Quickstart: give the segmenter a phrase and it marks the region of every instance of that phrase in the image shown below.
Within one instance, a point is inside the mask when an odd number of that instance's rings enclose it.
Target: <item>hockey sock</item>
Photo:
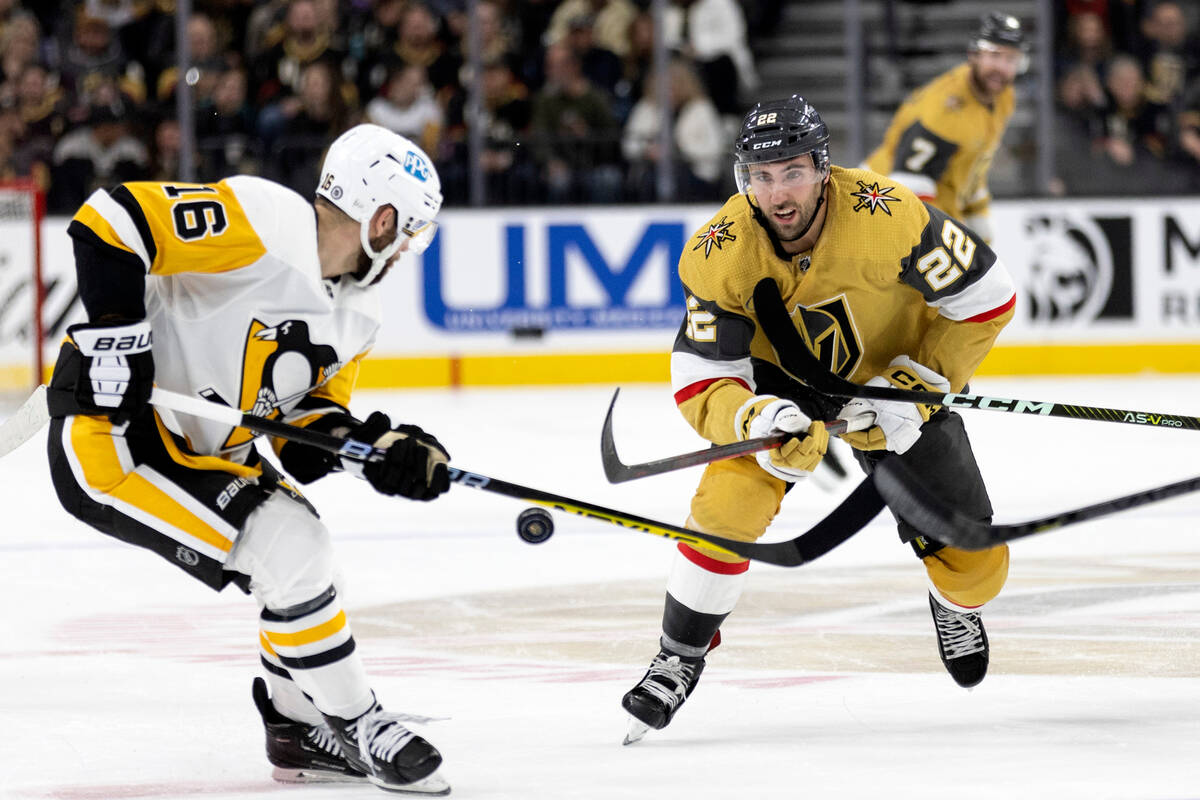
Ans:
[[[661,644],[664,649],[689,660],[702,658],[708,650],[722,623],[735,606],[744,588],[749,565],[748,561],[729,563],[712,558],[681,542],[668,577]]]
[[[336,592],[331,588],[310,602],[281,610],[263,609],[260,615],[260,643],[273,686],[283,683],[281,674],[269,668],[276,665],[286,672],[299,690],[310,698],[320,712],[346,719],[356,718],[374,706],[374,699],[346,617]],[[291,709],[293,703],[281,698]],[[281,713],[288,713],[278,703]]]

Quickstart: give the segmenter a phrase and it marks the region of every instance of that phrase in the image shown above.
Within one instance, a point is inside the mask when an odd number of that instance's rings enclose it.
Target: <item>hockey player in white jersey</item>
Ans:
[[[255,678],[252,694],[266,725],[267,753],[280,781],[370,781],[387,790],[444,795],[450,788],[438,771],[442,756],[430,743],[404,726],[405,717],[383,711],[372,691],[340,600],[329,533],[310,506],[277,468],[257,454],[250,431],[150,407],[152,385],[323,432],[351,437],[387,451],[386,459],[359,469],[360,475],[383,494],[429,501],[448,489],[447,452],[435,438],[413,425],[395,425],[379,411],[360,421],[347,410],[361,360],[375,341],[382,311],[376,284],[405,252],[421,252],[431,240],[441,202],[439,177],[426,154],[412,142],[378,126],[360,125],[341,135],[328,149],[314,203],[275,183],[241,175],[214,184],[130,183],[92,194],[70,223],[80,295],[90,321],[69,328],[48,394],[53,420],[47,449],[58,498],[70,513],[108,535],[151,550],[218,591],[231,583],[256,597],[260,610],[259,651],[267,679]],[[290,477],[303,484],[344,468],[338,457],[297,443],[273,442],[281,466]]]

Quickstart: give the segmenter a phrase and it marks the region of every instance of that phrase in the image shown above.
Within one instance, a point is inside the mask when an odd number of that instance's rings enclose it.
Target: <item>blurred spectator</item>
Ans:
[[[1179,132],[1178,145],[1183,163],[1187,165],[1191,180],[1191,189],[1200,191],[1200,78],[1190,85],[1185,93],[1177,122]]]
[[[1165,106],[1147,99],[1145,80],[1137,60],[1129,56],[1122,55],[1114,58],[1111,64],[1106,85],[1110,100],[1103,112],[1103,151],[1113,163],[1123,166],[1130,166],[1137,160],[1147,156],[1158,159],[1165,155],[1169,129],[1169,117]]]
[[[321,156],[326,146],[352,123],[351,110],[344,97],[339,72],[330,61],[316,61],[302,68],[299,93],[264,109],[259,118],[259,128],[269,150],[264,166],[267,176],[307,196],[317,182]]]
[[[137,17],[139,3],[134,0],[84,0],[81,4],[84,12],[89,16],[101,19],[113,30],[118,30],[133,21]]]
[[[146,146],[130,133],[127,121],[128,109],[120,106],[101,106],[92,109],[85,125],[74,129],[61,138],[54,149],[51,171],[51,186],[47,201],[49,213],[72,214],[97,187],[147,178],[149,158]]]
[[[1092,12],[1084,12],[1070,17],[1067,22],[1066,40],[1058,55],[1056,75],[1062,76],[1079,66],[1091,69],[1100,80],[1104,79],[1107,64],[1113,53],[1112,44],[1102,16]]]
[[[257,62],[266,51],[277,43],[280,26],[283,22],[288,10],[290,0],[259,0],[247,19],[242,50],[247,61],[252,64]]]
[[[740,94],[753,92],[758,87],[758,79],[746,34],[746,24],[741,9],[734,0],[674,0],[664,20],[664,35],[669,46],[680,51],[697,64],[702,80],[721,114],[739,116],[744,110]]]
[[[486,64],[482,73],[483,126],[485,131],[480,163],[484,176],[484,191],[488,203],[528,203],[537,201],[537,170],[528,148],[523,146],[532,119],[532,107],[527,87],[518,80],[508,61],[500,60]],[[448,199],[466,200],[469,189],[467,128],[464,96],[459,95],[451,103],[447,113],[448,127],[446,141],[440,152],[439,172],[443,181],[443,191]]]
[[[173,181],[179,179],[180,171],[181,137],[179,122],[173,116],[161,120],[155,127],[150,170],[148,178],[155,181]]]
[[[569,20],[567,34],[562,40],[579,59],[583,73],[595,85],[608,93],[615,98],[617,86],[623,75],[623,65],[621,59],[612,51],[596,44],[594,33],[594,17],[588,13]]]
[[[1196,74],[1200,58],[1200,44],[1189,34],[1186,16],[1181,5],[1173,0],[1159,0],[1150,7],[1143,20],[1142,31],[1146,41],[1138,54],[1147,83],[1145,91],[1148,99],[1161,105],[1170,105],[1180,98],[1188,80]]]
[[[7,83],[16,79],[28,66],[39,63],[41,34],[40,27],[32,15],[25,12],[19,12],[12,15],[6,22],[0,35],[0,82]]]
[[[53,143],[65,130],[66,124],[63,92],[49,73],[39,64],[30,64],[16,77],[15,102],[25,126],[27,137],[45,139],[48,154],[52,149]]]
[[[95,105],[95,99],[89,96],[100,84],[114,81],[120,92],[134,104],[140,104],[147,98],[143,71],[137,63],[128,61],[108,22],[100,17],[92,16],[81,9],[75,14],[70,45],[65,49],[57,66],[65,88],[86,105]]]
[[[583,75],[579,60],[564,43],[558,43],[547,48],[545,59],[545,84],[534,98],[531,132],[537,149],[537,159],[551,202],[614,202],[619,198],[622,176],[617,161],[617,128],[607,97]]]
[[[615,89],[615,98],[614,111],[619,119],[623,120],[627,118],[634,104],[644,93],[643,87],[647,75],[652,68],[654,55],[654,23],[652,15],[648,12],[639,12],[630,23],[628,34],[629,47],[622,59],[622,76]]]
[[[405,9],[401,19],[398,38],[392,58],[397,58],[407,64],[414,64],[424,67],[436,94],[444,101],[457,87],[458,75],[462,60],[447,47],[445,42],[439,37],[439,20],[428,7],[420,3],[412,3]]]
[[[366,120],[394,131],[416,142],[428,153],[436,153],[443,122],[442,111],[434,99],[433,92],[424,67],[415,65],[401,65],[394,70],[386,84],[382,95],[371,100],[365,108]]]
[[[18,165],[16,157],[19,142],[24,136],[24,127],[18,112],[12,105],[0,105],[0,180],[8,181],[16,178],[27,177],[28,173]]]
[[[509,23],[504,18],[499,3],[489,0],[480,0],[476,6],[480,33],[481,46],[480,61],[486,63],[509,58],[516,54],[517,40],[518,36]],[[465,62],[469,59],[467,38],[465,30],[460,40],[461,61]]]
[[[1056,175],[1052,180],[1050,192],[1058,197],[1071,194],[1104,192],[1104,171],[1097,171],[1093,150],[1097,148],[1103,134],[1102,116],[1109,100],[1091,65],[1078,64],[1065,74],[1058,84],[1058,99],[1053,130]]]
[[[716,199],[719,193],[718,182],[723,168],[727,165],[729,148],[717,109],[706,93],[694,69],[684,60],[677,58],[670,63],[668,74],[671,96],[672,139],[675,151],[672,163],[676,195],[670,200],[684,202]],[[625,126],[622,141],[622,151],[630,166],[630,183],[632,199],[645,202],[656,200],[655,183],[659,164],[663,157],[659,144],[661,114],[655,94],[656,75],[652,72],[646,81],[648,90],[634,107]]]
[[[320,61],[329,62],[340,66],[346,55],[332,46],[332,32],[321,27],[321,12],[315,0],[290,0],[283,23],[268,32],[265,43],[267,47],[252,64],[252,78],[255,104],[262,106],[286,94],[299,92],[302,73],[306,67]]]
[[[362,20],[361,27],[351,39],[350,52],[361,61],[358,78],[360,96],[366,98],[375,96],[388,80],[390,64],[395,57],[395,48],[397,44],[398,32],[407,0],[377,0],[371,5],[370,14]]]
[[[186,29],[191,67],[196,70],[192,87],[194,102],[198,107],[209,102],[219,76],[225,67],[225,61],[217,28],[212,18],[205,14],[195,13],[189,19]],[[173,65],[161,71],[157,81],[155,96],[160,105],[173,102],[176,85],[179,78],[177,66]]]
[[[589,15],[593,21],[594,40],[597,46],[602,47],[620,56],[624,56],[628,50],[628,33],[630,24],[639,11],[630,0],[563,0],[554,11],[544,37],[547,46],[559,43],[569,33],[570,21]]]
[[[251,173],[256,172],[258,152],[255,115],[247,100],[248,90],[246,72],[240,67],[232,67],[219,74],[209,101],[197,109],[195,120],[198,155],[198,169],[202,180],[217,180],[230,174]]]

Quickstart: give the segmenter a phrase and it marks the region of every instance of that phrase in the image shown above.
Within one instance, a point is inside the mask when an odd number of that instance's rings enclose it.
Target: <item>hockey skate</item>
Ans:
[[[980,611],[958,612],[937,601],[931,592],[928,598],[937,634],[939,653],[948,672],[959,685],[971,689],[983,680],[987,672],[989,657],[989,644]]]
[[[275,709],[269,697],[265,681],[261,678],[255,678],[252,685],[252,696],[262,718],[266,731],[266,751],[269,762],[274,766],[273,776],[276,781],[290,783],[367,782],[367,776],[348,762],[336,737],[327,724],[313,725],[290,719]]]
[[[633,717],[623,744],[628,745],[640,741],[650,729],[661,729],[666,727],[696,685],[705,665],[704,659],[686,661],[661,649],[653,660],[646,674],[622,699],[622,707]]]
[[[371,710],[354,720],[326,717],[351,765],[365,774],[370,782],[388,791],[432,795],[445,795],[450,793],[450,786],[437,772],[443,758],[433,745],[404,726],[403,722],[421,718],[385,712],[378,703]]]

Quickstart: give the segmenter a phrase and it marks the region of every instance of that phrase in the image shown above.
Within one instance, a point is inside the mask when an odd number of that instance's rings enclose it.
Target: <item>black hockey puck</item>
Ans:
[[[531,544],[539,544],[548,540],[554,534],[554,525],[552,517],[546,509],[538,507],[532,507],[526,509],[519,514],[516,521],[517,535],[524,541]]]

